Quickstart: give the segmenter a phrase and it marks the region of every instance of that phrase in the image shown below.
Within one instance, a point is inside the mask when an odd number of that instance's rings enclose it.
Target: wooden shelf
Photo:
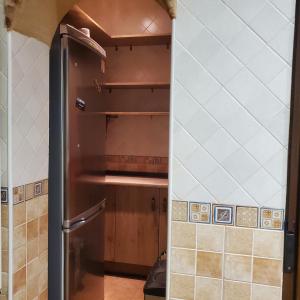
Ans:
[[[109,116],[169,116],[169,112],[127,112],[121,111],[123,112],[84,112],[80,115],[85,116],[104,116],[102,115]]]
[[[139,177],[129,176],[105,175],[107,176],[85,175],[84,175],[79,178],[79,182],[94,184],[104,185],[135,186],[152,187],[167,188],[168,186],[168,179],[164,178]]]
[[[169,45],[171,42],[171,35],[169,34],[159,34],[155,35],[130,35],[124,36],[126,35],[120,36],[112,36],[111,39],[111,46],[133,46],[154,45]]]
[[[103,88],[111,90],[114,89],[169,89],[170,87],[170,83],[166,82],[109,82],[103,84]]]
[[[87,14],[76,4],[69,12],[65,18],[63,19],[63,23],[67,23],[78,28],[89,28],[91,32],[91,37],[96,41],[103,47],[122,46],[131,46],[154,45],[169,45],[171,42],[171,34],[147,35],[130,35],[112,36],[108,33],[93,19]]]
[[[110,116],[169,116],[169,113],[167,112],[104,112],[105,115]]]

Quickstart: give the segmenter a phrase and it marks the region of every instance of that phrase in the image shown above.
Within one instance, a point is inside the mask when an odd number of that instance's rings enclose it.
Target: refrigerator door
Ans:
[[[81,182],[80,177],[85,174],[104,174],[105,167],[104,162],[104,151],[106,128],[106,117],[102,114],[98,112],[104,112],[104,104],[102,92],[102,84],[104,80],[104,57],[101,52],[95,51],[89,46],[69,35],[62,35],[63,57],[64,97],[66,100],[64,104],[65,125],[64,136],[64,220],[71,220],[99,203],[104,197],[104,187],[92,185],[86,182]]]
[[[101,204],[89,210],[88,214],[92,214],[88,217],[82,217],[79,219],[68,228],[64,230],[64,243],[65,259],[64,263],[65,275],[65,280],[64,299],[69,300],[89,300],[93,299],[102,300],[104,299],[104,249],[103,245],[104,235],[104,216],[105,200]]]

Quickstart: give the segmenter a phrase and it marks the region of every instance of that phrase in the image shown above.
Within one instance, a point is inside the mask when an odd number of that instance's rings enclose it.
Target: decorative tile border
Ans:
[[[6,187],[1,187],[1,203],[6,204],[8,203],[8,188]]]
[[[14,187],[13,190],[13,203],[16,204],[23,202],[25,199],[25,187],[23,184],[22,186]]]
[[[228,225],[233,225],[234,223],[234,208],[233,206],[229,206],[223,205],[213,204],[213,224]]]
[[[168,173],[168,157],[143,156],[139,156],[119,155],[106,155],[105,157],[106,169],[110,171],[119,171],[138,172],[145,171],[143,172],[164,173]]]
[[[195,203],[191,202],[190,205],[190,222],[206,223],[210,223],[211,221],[211,207],[210,203]]]
[[[236,226],[241,227],[257,228],[258,226],[259,211],[258,207],[253,207],[237,206],[236,209]]]
[[[13,188],[13,201],[14,205],[43,195],[48,194],[48,179],[43,180],[32,183],[16,187]]]
[[[172,210],[172,220],[177,221],[181,221],[186,222],[188,219],[188,202],[184,201],[173,201]]]
[[[283,230],[284,218],[284,210],[282,209],[262,208],[261,207],[260,214],[260,227],[264,229]]]
[[[203,202],[193,202],[173,200],[172,207],[172,221],[178,221],[196,223],[201,223],[221,225],[228,225],[249,228],[257,228],[273,230],[283,230],[284,224],[284,209],[280,209],[261,207],[241,206],[214,204]]]

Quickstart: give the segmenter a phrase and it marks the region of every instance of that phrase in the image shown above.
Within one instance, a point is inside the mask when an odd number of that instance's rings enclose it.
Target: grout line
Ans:
[[[284,103],[283,103],[281,99],[272,92],[269,88],[261,79],[257,77],[255,73],[250,70],[247,65],[240,60],[224,42],[204,23],[197,17],[196,16],[197,21],[230,53],[243,67],[254,76],[256,80],[260,82],[266,90],[268,90],[279,103],[285,107],[287,107],[288,106]],[[206,71],[208,73],[229,93],[226,88],[224,83],[219,82],[211,72],[207,70],[207,68],[191,54],[189,50],[178,40],[175,41],[178,42]],[[259,37],[267,46],[267,48],[271,49],[282,61],[284,63],[290,68],[292,67],[288,64],[287,64],[285,60],[276,52],[254,31],[253,31],[251,27],[241,19],[246,25],[248,29],[249,29]],[[241,68],[233,77],[226,82],[227,83],[228,83],[238,75],[238,74],[243,68]],[[274,77],[271,81],[277,77],[284,69],[283,67]],[[189,8],[182,4],[185,9],[191,14],[193,15]]]
[[[200,63],[194,56],[181,42],[177,40],[178,45],[199,65],[212,79],[220,85],[220,89],[211,96],[204,102],[206,103],[200,103],[190,92],[178,79],[175,79],[177,83],[179,83],[182,88],[189,94],[200,107],[204,109],[206,113],[207,113],[219,124],[221,124],[218,120],[213,117],[210,112],[206,110],[205,104],[206,104],[212,100],[212,98],[216,96],[222,89],[235,101],[238,106],[242,108],[255,120],[257,124],[264,128],[282,147],[286,147],[265,125],[254,116],[252,112],[249,111],[247,107],[246,107],[228,90],[226,86],[219,81],[210,71],[206,69],[207,68]],[[283,108],[280,109],[274,116],[278,115],[285,107],[289,112],[290,110],[291,109],[286,107],[285,106],[282,102],[275,99],[279,104],[281,104]],[[234,79],[243,69],[242,67],[238,72],[232,79]],[[230,132],[229,134],[232,136]],[[240,142],[237,143],[241,144]],[[246,143],[249,141],[245,142]]]
[[[224,225],[223,232],[224,230],[223,235],[223,249],[222,260],[223,258],[222,265],[222,280],[221,287],[222,289],[221,294],[222,292],[221,296],[221,300],[225,299],[224,298],[224,285],[225,269],[225,251],[226,235],[226,228]]]
[[[253,277],[254,261],[254,242],[255,230],[253,230],[252,233],[252,241],[251,258],[251,279],[250,296],[250,300],[254,299],[253,298]]]
[[[195,274],[194,277],[194,300],[198,300],[196,298],[196,293],[197,277],[197,259],[198,255],[197,248],[197,243],[198,231],[199,229],[197,225],[196,226],[196,230],[195,228],[196,233],[195,238],[195,251],[194,256],[195,254],[195,259],[194,274]]]
[[[290,23],[294,25],[294,22],[277,7],[272,1],[268,0],[267,1],[278,13]],[[295,10],[295,7],[294,8]]]
[[[275,49],[262,37],[251,27],[250,23],[247,23],[238,13],[234,11],[234,9],[227,4],[224,0],[221,0],[224,5],[225,6],[249,29],[252,33],[256,35],[256,37],[260,39],[265,45],[270,50],[280,57],[282,61],[284,61],[288,66],[292,67],[292,63],[291,65],[284,57],[282,57],[280,53],[278,53],[276,49]],[[291,24],[295,28],[295,24],[289,19],[274,5],[269,1],[268,2],[279,14],[283,16],[283,18],[288,22],[279,30],[282,30],[286,25]],[[276,36],[275,34],[270,40],[271,41],[275,39],[278,35],[278,32]],[[253,20],[257,15],[250,20],[247,22],[252,22]],[[266,6],[267,2],[266,2],[260,11]]]
[[[257,205],[257,206],[261,206],[259,204],[248,191],[244,189],[244,188],[228,171],[223,167],[221,163],[216,160],[203,146],[199,144],[199,145],[209,156],[215,160],[217,164],[231,179],[235,184],[238,187],[247,195],[249,196],[249,198],[253,200]],[[185,170],[200,184],[203,188],[209,192],[218,203],[221,202],[222,204],[223,200],[217,199],[217,197],[210,192],[192,173],[186,168],[183,162],[179,158],[174,155],[174,156]],[[193,139],[195,139],[184,127],[183,130],[187,132]],[[210,176],[216,172],[217,170],[216,168],[212,173],[207,176]],[[232,191],[232,192],[225,196],[226,197],[236,190],[236,189]],[[275,195],[278,191],[275,192],[270,198]],[[253,174],[252,175],[252,176],[257,173],[259,172],[259,170]]]
[[[223,129],[240,147],[257,163],[263,168],[265,172],[269,174],[282,188],[286,187],[286,183],[284,184],[283,184],[269,172],[262,163],[259,162],[233,135],[216,119],[213,116],[206,108],[197,102],[196,104],[212,118],[215,122],[219,124],[220,128],[217,130]],[[185,127],[186,126],[175,117],[175,120],[182,129],[189,134],[189,136],[193,138],[194,141],[204,149],[206,150],[195,138]],[[280,143],[280,145],[284,148],[282,148],[264,163],[266,164],[269,162],[280,152],[287,149]],[[192,97],[193,97],[183,85],[177,80],[177,83]],[[248,176],[244,181],[245,182],[253,176],[253,174]],[[217,162],[219,162],[214,157],[210,154],[211,157]],[[187,156],[191,156],[197,149],[196,150]],[[250,199],[251,198],[256,202],[251,195]],[[209,138],[204,141],[205,142],[209,140]],[[267,129],[263,126],[262,127],[263,129]],[[260,170],[258,170],[254,173],[255,174]],[[254,136],[250,138],[251,140]],[[227,156],[224,160],[226,160]],[[275,194],[271,196],[275,196]],[[231,153],[229,156],[232,155]],[[194,98],[193,99],[195,102]],[[241,185],[243,184],[238,184]]]
[[[218,254],[223,254],[223,253],[228,255],[235,256],[251,257],[256,258],[270,260],[274,260],[280,262],[282,262],[282,258],[277,258],[262,256],[255,255],[249,254],[233,253],[225,251],[227,250],[219,251],[215,251],[202,249],[181,247],[177,246],[172,246],[172,249],[176,249],[183,250],[191,251],[204,252]],[[224,244],[225,242],[225,238],[224,236],[223,240]],[[225,231],[226,233],[226,228]],[[223,235],[225,236],[226,234]],[[253,249],[253,246],[252,247]]]
[[[207,191],[212,197],[215,201],[218,201],[214,195],[197,179],[185,166],[183,162],[184,161],[181,161],[174,153],[174,157],[186,172],[191,175],[192,178],[198,182],[198,184],[200,184],[203,189]],[[192,189],[189,193],[198,187],[196,185],[195,188]],[[190,201],[186,201],[189,203],[190,203]],[[213,174],[212,172],[210,175]],[[188,132],[187,133],[190,135]],[[200,146],[202,147],[201,144]],[[204,150],[206,151],[205,148]]]
[[[177,249],[186,250],[192,251],[194,250],[198,252],[205,252],[219,254],[221,254],[225,251],[216,251],[206,250],[194,248],[189,248],[176,246],[172,246],[173,249]]]
[[[289,109],[288,105],[283,102],[278,96],[274,94],[272,90],[259,78],[257,76],[252,70],[250,70],[246,63],[243,63],[232,51],[212,30],[198,18],[196,17],[198,21],[226,50],[242,65],[242,67],[234,76],[224,83],[222,83],[209,71],[207,69],[199,60],[195,58],[193,54],[178,40],[175,41],[180,44],[202,67],[208,73],[229,93],[231,94],[227,89],[225,85],[226,84],[228,83],[233,79],[245,68],[248,72],[254,76],[256,80],[260,82],[265,89],[269,91],[269,92],[280,104],[288,109]],[[253,31],[251,27],[246,23],[245,23],[248,29],[251,29],[251,31],[261,39],[267,46],[271,52],[273,52],[287,65],[284,67],[288,67],[291,68],[291,65],[287,63],[286,62],[278,53],[274,51],[274,49],[269,46],[255,31]],[[269,83],[271,83],[282,71],[283,73],[284,68],[282,68],[274,77]],[[187,11],[188,11],[192,14],[190,10],[185,6],[183,5]],[[260,50],[257,54],[261,52],[262,50],[261,48]]]
[[[24,188],[24,192],[25,206],[24,210],[25,208],[25,238],[26,252],[25,250],[26,254],[26,274],[25,287],[26,296],[27,298],[27,293],[28,285],[27,287],[28,275],[28,266],[27,268],[28,264],[27,256],[28,252],[27,254],[28,238],[28,231],[27,227],[28,222],[27,217],[27,206],[25,194],[25,186]]]
[[[199,107],[205,111],[221,128],[219,129],[223,129],[243,150],[261,166],[265,172],[271,176],[274,181],[276,181],[280,187],[283,187],[281,183],[275,178],[270,173],[267,169],[265,169],[264,165],[259,162],[251,153],[249,153],[247,149],[224,127],[223,126],[218,120],[213,117],[209,111],[207,111],[206,107],[202,105],[198,102]],[[230,174],[231,177],[234,178],[222,165],[220,162],[219,162],[203,147],[187,129],[185,129],[184,125],[181,123],[176,119],[176,121],[180,124],[182,129],[187,133],[188,133],[191,138],[199,145],[200,145],[202,149],[206,151],[210,156],[212,158],[226,171],[226,173]],[[259,205],[252,195],[250,194],[243,188],[242,183],[240,183],[235,179],[234,181],[239,184],[238,185],[247,195]],[[268,162],[276,155],[281,151],[282,151],[284,146],[277,139],[275,140],[279,143],[282,148],[270,158],[264,163]],[[196,101],[193,96],[178,80],[176,80],[179,85]],[[266,127],[259,123],[259,125],[269,133],[271,134],[274,139],[275,137],[269,131]],[[245,179],[244,183],[254,175],[260,171],[259,168],[255,173],[251,175],[246,179]],[[279,190],[270,197],[271,198],[276,195],[279,191]],[[254,136],[249,139],[251,140]],[[226,160],[227,156],[224,160]],[[257,121],[255,118],[254,119]]]

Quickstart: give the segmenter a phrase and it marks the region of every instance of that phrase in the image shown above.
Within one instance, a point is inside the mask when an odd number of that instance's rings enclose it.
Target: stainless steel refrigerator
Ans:
[[[93,40],[80,31],[69,25],[61,25],[54,38],[50,53],[50,151],[49,174],[49,300],[104,300],[104,279],[103,275],[104,253],[104,227],[105,193],[104,186],[92,184],[81,179],[85,175],[96,174],[100,176],[104,174],[104,154],[106,122],[102,92],[102,84],[104,79],[106,54],[103,48]]]

